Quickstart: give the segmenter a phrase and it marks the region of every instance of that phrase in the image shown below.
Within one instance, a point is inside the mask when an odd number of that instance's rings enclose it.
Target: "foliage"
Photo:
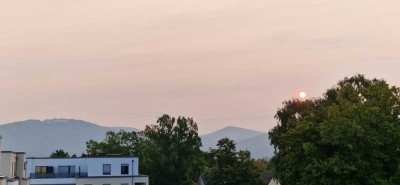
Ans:
[[[224,139],[219,140],[217,146],[219,147],[216,149],[212,149],[208,155],[209,168],[207,172],[207,177],[209,184],[218,185],[254,185],[260,183],[259,174],[255,165],[254,161],[251,157],[249,151],[245,150],[236,151],[236,146],[233,140],[226,138],[222,138]]]
[[[99,142],[92,140],[86,141],[87,148],[86,153],[87,151],[87,156],[105,156],[109,154],[119,154],[127,156],[132,156],[139,155],[141,145],[143,138],[141,133],[137,133],[133,131],[129,132],[122,130],[118,132],[109,131],[106,133],[106,137],[103,141]]]
[[[86,141],[87,148],[86,150],[87,154],[82,154],[81,157],[105,156],[111,154],[118,154],[126,156],[145,156],[145,146],[143,133],[139,132],[129,132],[122,130],[118,132],[109,131],[106,133],[106,137],[103,141],[99,142],[92,140]],[[139,160],[139,171],[146,174],[147,170],[146,160]]]
[[[105,140],[100,142],[92,140],[87,142],[87,154],[82,154],[82,156],[105,156],[109,154],[120,154],[128,156],[137,156],[140,158],[139,163],[140,172],[149,176],[151,184],[166,185],[174,184],[189,185],[193,184],[197,179],[204,164],[202,153],[200,150],[201,144],[201,140],[198,134],[197,124],[190,118],[180,117],[176,119],[167,115],[164,115],[158,119],[157,125],[146,126],[144,132],[127,132],[122,130],[118,132],[107,132]]]
[[[164,115],[159,118],[156,125],[146,126],[144,133],[148,147],[146,160],[148,161],[150,184],[169,185],[173,185],[177,184],[184,185],[190,185],[197,180],[200,173],[201,167],[203,162],[202,157],[202,153],[200,149],[202,145],[200,137],[198,135],[198,129],[197,125],[192,118],[179,117],[176,119],[168,115]]]
[[[400,122],[399,118],[400,108],[400,98],[399,88],[390,86],[383,80],[374,79],[370,80],[361,75],[357,75],[350,78],[346,78],[330,89],[328,89],[322,98],[302,101],[295,99],[284,102],[283,107],[279,109],[275,117],[279,124],[269,132],[270,139],[275,148],[275,155],[270,162],[270,168],[282,185],[309,184],[352,184],[356,185],[361,184],[365,185],[374,184],[397,184],[394,177],[398,170],[400,156]]]
[[[261,159],[254,160],[254,165],[257,171],[260,172],[267,172],[268,160],[268,158],[259,158]]]
[[[54,151],[56,152],[51,153],[50,158],[68,158],[70,157],[69,153],[64,151],[65,150],[60,149],[58,150]]]

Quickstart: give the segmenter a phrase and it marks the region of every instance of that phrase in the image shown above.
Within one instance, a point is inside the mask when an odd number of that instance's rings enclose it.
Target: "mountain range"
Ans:
[[[29,157],[46,157],[59,148],[72,154],[76,154],[79,156],[86,150],[86,141],[92,139],[98,141],[104,140],[106,131],[117,131],[121,130],[130,131],[140,131],[139,129],[127,127],[107,127],[92,123],[80,120],[66,119],[51,119],[47,120],[29,120],[0,125],[0,133],[3,137],[2,151],[21,151],[26,152]],[[201,136],[203,145],[202,149],[207,151],[211,148],[216,148],[217,141],[222,138],[227,137],[235,141],[237,149],[241,150],[246,149],[251,152],[253,158],[273,157],[273,148],[270,144],[267,133],[242,128],[234,127],[227,127],[220,130]]]

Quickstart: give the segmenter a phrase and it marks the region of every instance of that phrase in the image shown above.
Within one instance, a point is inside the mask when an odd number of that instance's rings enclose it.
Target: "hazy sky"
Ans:
[[[162,113],[193,117],[199,125],[200,133],[206,133],[230,125],[265,131],[277,124],[273,117],[283,101],[296,96],[299,90],[305,90],[309,97],[317,97],[343,77],[361,73],[369,77],[385,78],[392,85],[400,86],[400,4],[398,0],[250,0],[122,0],[118,1],[90,0],[39,0],[35,1],[9,1],[1,3],[0,12],[0,124],[29,119],[66,118],[81,119],[109,126],[128,126],[143,129],[146,124],[153,124]]]

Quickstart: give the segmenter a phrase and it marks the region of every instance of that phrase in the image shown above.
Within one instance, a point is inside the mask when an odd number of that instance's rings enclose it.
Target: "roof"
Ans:
[[[1,151],[1,153],[8,153],[21,154],[27,154],[25,152],[21,152],[7,151]]]
[[[106,156],[90,157],[77,157],[71,158],[73,157],[65,158],[59,158],[43,157],[29,157],[26,159],[84,159],[99,158],[138,158],[140,157],[132,156],[121,156],[113,155],[111,156]]]
[[[149,177],[146,175],[136,175],[132,176],[96,176],[80,177],[75,177],[81,179],[85,179],[90,178],[88,179],[95,178],[125,178],[140,177]]]
[[[204,176],[202,175],[204,174],[200,174],[198,181],[199,179],[199,184],[200,182],[200,181],[205,185],[207,185],[208,184]]]

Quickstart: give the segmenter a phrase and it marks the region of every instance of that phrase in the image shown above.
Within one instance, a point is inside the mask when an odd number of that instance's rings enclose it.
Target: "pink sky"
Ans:
[[[171,0],[167,1],[129,0],[114,1],[94,0],[42,0],[21,2],[17,1],[3,2],[0,8],[0,86],[0,124],[29,119],[68,118],[81,119],[109,126],[128,126],[143,129],[145,125],[155,123],[156,118],[164,113],[193,117],[199,124],[200,133],[207,133],[229,125],[264,131],[270,130],[276,123],[273,117],[283,101],[296,96],[299,89],[307,91],[309,97],[317,97],[343,77],[361,73],[369,77],[385,78],[392,85],[400,86],[400,3],[395,0],[380,1],[376,0],[310,0],[306,1],[290,0],[218,0]]]

